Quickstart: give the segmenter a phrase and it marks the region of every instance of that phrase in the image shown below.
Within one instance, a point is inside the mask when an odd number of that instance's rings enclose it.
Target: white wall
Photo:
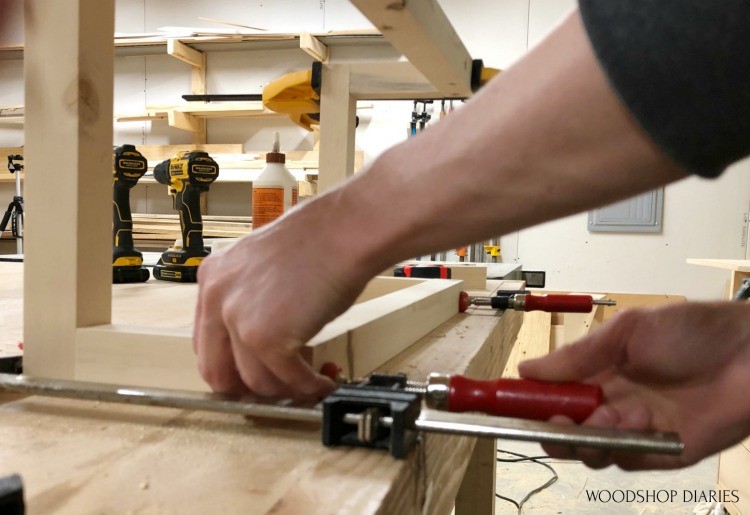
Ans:
[[[715,299],[723,297],[728,272],[685,264],[686,258],[710,258],[745,259],[747,249],[743,245],[744,217],[750,210],[750,160],[736,165],[719,179],[714,181],[691,178],[667,187],[665,191],[663,233],[657,234],[589,233],[587,229],[587,212],[525,230],[502,238],[504,260],[521,263],[525,269],[547,270],[547,287],[551,289],[638,292],[659,294],[678,293],[693,299]],[[533,46],[576,4],[573,0],[530,0],[529,43]]]
[[[750,203],[750,164],[744,162],[715,182],[690,179],[667,188],[665,196],[664,233],[655,235],[589,234],[584,213],[505,236],[502,240],[504,260],[522,263],[525,268],[548,270],[548,287],[558,289],[669,293],[682,293],[694,298],[721,297],[724,272],[685,265],[687,257],[745,258],[745,248],[740,246],[743,217]],[[321,31],[366,28],[372,27],[347,0],[289,0],[285,2],[265,0],[117,0],[117,32],[146,32],[165,26],[222,27],[216,24],[199,20],[199,16],[222,19],[276,31]],[[441,0],[442,5],[473,57],[482,58],[487,66],[506,68],[522,56],[530,45],[536,44],[576,4],[575,0]],[[140,111],[146,106],[178,103],[182,94],[189,92],[188,66],[167,56],[143,57],[120,57],[116,59],[115,112],[125,114]],[[207,57],[207,85],[210,93],[258,93],[264,84],[282,74],[309,66],[310,58],[297,50],[260,52],[215,52]],[[267,148],[272,130],[280,130],[284,149],[312,149],[312,136],[282,119],[258,120],[209,120],[208,137],[211,143],[241,143],[247,151]],[[388,147],[404,139],[411,110],[410,102],[377,102],[373,109],[358,111],[361,123],[357,131],[357,145],[370,161]],[[189,133],[167,127],[165,122],[116,124],[115,143],[156,144],[189,143]],[[23,104],[22,62],[0,60],[0,106]],[[22,0],[9,1],[9,22],[0,32],[0,45],[22,41]],[[0,146],[15,146],[23,144],[22,128],[0,124]],[[138,195],[136,208],[167,209],[166,200],[160,203]],[[0,207],[10,194],[5,187],[0,188]],[[228,199],[228,206],[242,201],[242,193],[235,199]]]

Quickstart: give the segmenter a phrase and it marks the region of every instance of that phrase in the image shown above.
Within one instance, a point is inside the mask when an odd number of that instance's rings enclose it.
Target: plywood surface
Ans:
[[[469,438],[432,435],[406,460],[398,461],[383,452],[355,449],[327,450],[319,444],[318,426],[287,423],[249,422],[239,417],[150,408],[113,406],[76,401],[33,398],[5,403],[0,395],[0,476],[18,471],[25,480],[29,513],[216,513],[358,513],[449,513],[475,440]],[[387,372],[407,372],[411,378],[422,378],[432,371],[465,373],[473,377],[487,377],[501,372],[522,319],[519,313],[485,313],[474,315],[457,315],[381,368]]]

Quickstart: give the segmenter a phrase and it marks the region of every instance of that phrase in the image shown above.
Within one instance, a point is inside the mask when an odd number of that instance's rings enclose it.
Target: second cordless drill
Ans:
[[[169,186],[169,191],[173,199],[173,208],[179,212],[182,240],[182,247],[172,247],[163,253],[154,269],[154,277],[157,279],[178,282],[197,282],[197,269],[208,252],[204,247],[203,236],[203,225],[200,210],[200,193],[208,191],[211,184],[219,177],[219,165],[204,151],[185,151],[159,164],[154,168],[154,177],[159,183]]]
[[[114,149],[113,158],[113,179],[114,183],[113,206],[113,283],[123,283],[146,282],[150,277],[148,269],[143,267],[143,254],[134,247],[132,232],[132,220],[130,204],[130,191],[147,171],[147,160],[134,146],[127,144]]]

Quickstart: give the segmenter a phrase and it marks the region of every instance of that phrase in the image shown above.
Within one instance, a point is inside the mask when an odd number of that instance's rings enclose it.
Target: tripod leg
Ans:
[[[0,233],[4,232],[7,227],[8,221],[9,221],[12,214],[12,203],[4,214],[1,222],[0,223]]]

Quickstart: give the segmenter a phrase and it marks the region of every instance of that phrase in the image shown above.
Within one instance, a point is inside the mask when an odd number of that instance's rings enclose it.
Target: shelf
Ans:
[[[147,37],[115,37],[115,56],[122,57],[160,55],[167,54],[168,40],[177,40],[201,52],[267,50],[281,50],[299,48],[301,37],[300,33],[289,33],[269,34],[190,35],[170,35]],[[396,52],[386,38],[375,30],[363,31],[335,31],[327,33],[316,33],[312,35],[328,48],[334,49],[347,48],[347,54],[355,57],[361,52],[362,56],[371,55],[376,48],[388,51]],[[24,49],[22,44],[0,46],[0,60],[22,60]]]
[[[711,259],[696,259],[692,258],[685,261],[689,264],[692,264],[741,272],[750,272],[750,260]]]

